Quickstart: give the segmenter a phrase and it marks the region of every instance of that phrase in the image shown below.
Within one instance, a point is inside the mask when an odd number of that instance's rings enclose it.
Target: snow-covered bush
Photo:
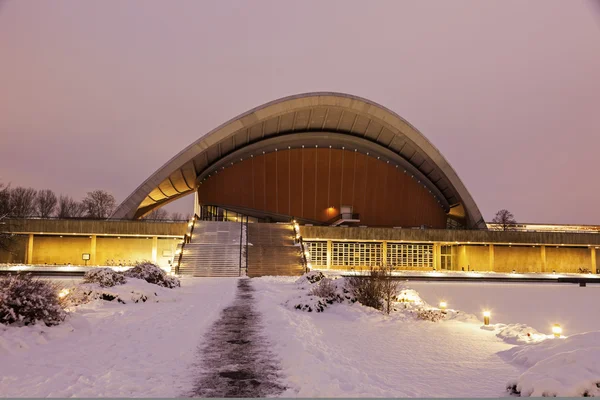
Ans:
[[[327,278],[320,272],[320,277],[312,287],[308,293],[303,295],[296,299],[290,300],[286,303],[295,309],[308,312],[322,312],[330,305],[337,303],[345,303],[343,302],[354,303],[356,300],[345,286],[346,282],[346,278],[334,279]],[[315,273],[311,272],[300,278],[296,283],[308,282],[306,275],[312,274],[313,278]]]
[[[168,288],[180,287],[180,282],[178,278],[166,275],[165,271],[156,265],[150,262],[139,262],[132,268],[125,272],[126,277],[142,279],[149,283]]]
[[[361,276],[347,278],[348,287],[358,302],[366,306],[374,308],[378,310],[382,310],[384,306],[384,288],[383,283],[384,271],[374,267],[370,267],[372,268],[365,274]]]
[[[68,293],[61,299],[64,303],[65,307],[73,307],[88,303],[97,300],[105,301],[124,304],[166,301],[172,301],[173,298],[167,293],[172,291],[166,288],[159,288],[142,280],[130,279],[126,284],[103,288],[96,284],[81,284],[69,289]]]
[[[97,268],[86,272],[83,279],[83,283],[93,283],[97,284],[102,287],[111,287],[124,284],[127,282],[126,278],[121,272],[117,272],[110,268]]]
[[[67,315],[59,303],[58,291],[56,286],[47,281],[32,278],[30,274],[19,274],[14,276],[10,276],[0,279],[0,323],[5,324],[32,325],[39,321],[49,326],[57,325],[61,323]]]
[[[295,283],[300,286],[307,284],[311,285],[317,283],[322,280],[325,276],[322,272],[318,271],[313,271],[306,273],[296,280]]]
[[[319,281],[319,283],[312,288],[309,293],[310,295],[317,296],[322,298],[326,298],[326,299],[335,297],[336,293],[336,286],[331,279],[325,278]]]
[[[418,319],[423,320],[434,322],[437,322],[444,319],[446,316],[445,312],[437,309],[425,309],[423,308],[416,311],[416,315]]]

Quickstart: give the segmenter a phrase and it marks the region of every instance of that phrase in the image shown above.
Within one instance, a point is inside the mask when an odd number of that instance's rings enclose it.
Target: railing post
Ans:
[[[246,225],[245,246],[245,260],[246,264],[245,267],[246,277],[248,274],[248,252],[249,254],[248,247],[248,234],[249,236],[248,227],[248,216],[246,216]]]
[[[240,244],[239,263],[239,276],[241,276],[242,264],[242,255],[243,237],[243,229],[244,225],[243,222],[243,218],[240,218]]]

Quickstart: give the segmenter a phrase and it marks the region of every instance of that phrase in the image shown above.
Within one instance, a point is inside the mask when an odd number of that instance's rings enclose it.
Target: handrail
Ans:
[[[300,233],[299,226],[296,220],[292,220],[292,223],[295,235],[295,243],[299,243],[300,244],[302,265],[305,272],[309,272],[311,265],[307,258],[308,253],[305,248],[304,245],[303,239]]]
[[[192,235],[194,230],[196,221],[198,216],[194,215],[188,223],[188,227],[185,235],[181,243],[177,247],[178,257],[177,264],[175,268],[175,274],[179,275],[181,263],[183,255],[183,251],[186,244],[191,242]]]
[[[242,276],[242,258],[243,240],[243,231],[244,225],[243,218],[240,218],[240,237],[239,262],[239,276]]]
[[[246,277],[248,274],[248,252],[249,254],[248,247],[248,238],[249,234],[248,227],[249,218],[250,217],[246,216],[245,227],[246,227],[245,244],[245,271]]]
[[[330,225],[335,222],[340,221],[338,220],[344,219],[343,215],[347,215],[350,213],[341,213],[322,224],[326,225]],[[350,219],[355,220],[360,220],[360,214],[356,213],[352,213],[354,214],[349,214],[351,215]]]

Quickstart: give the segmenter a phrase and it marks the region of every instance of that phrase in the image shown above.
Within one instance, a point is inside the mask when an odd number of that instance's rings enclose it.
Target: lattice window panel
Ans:
[[[433,268],[433,245],[429,244],[416,244],[394,243],[387,243],[387,264],[396,267],[406,267],[429,268]]]
[[[305,244],[308,244],[308,249],[310,256],[310,263],[314,266],[327,266],[327,242],[323,241],[314,241],[312,242],[305,242]]]
[[[380,265],[382,262],[382,244],[366,242],[362,243],[346,242],[333,242],[331,260],[332,266],[351,266],[355,267],[360,266],[365,266],[367,267]]]

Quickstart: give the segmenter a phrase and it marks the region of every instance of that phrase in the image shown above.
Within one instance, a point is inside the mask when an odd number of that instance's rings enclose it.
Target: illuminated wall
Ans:
[[[307,148],[301,149],[281,150],[245,160],[214,174],[200,185],[198,192],[201,204],[241,207],[324,222],[333,218],[339,214],[341,205],[353,206],[353,212],[360,214],[360,223],[368,226],[409,227],[424,225],[440,228],[446,227],[446,214],[430,192],[420,183],[392,165],[354,151],[324,148]]]

